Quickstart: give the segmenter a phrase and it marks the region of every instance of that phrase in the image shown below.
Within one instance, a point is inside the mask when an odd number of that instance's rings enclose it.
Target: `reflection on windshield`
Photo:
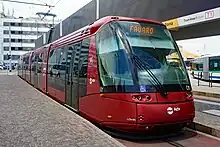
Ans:
[[[145,68],[141,68],[138,64],[142,64],[148,67],[158,80],[168,91],[173,90],[184,90],[183,85],[189,85],[189,82],[185,68],[179,53],[177,50],[169,33],[167,30],[160,26],[152,24],[142,24],[134,22],[121,22],[120,20],[117,24],[126,36],[133,53],[138,57],[140,63],[132,63],[128,53],[127,47],[125,43],[123,43],[125,38],[119,38],[120,34],[116,33],[117,27],[114,25],[109,24],[103,27],[103,28],[97,35],[97,44],[99,68],[101,83],[104,88],[107,87],[107,91],[118,92],[148,92],[155,91],[152,85],[152,78],[146,70]],[[154,29],[154,34],[143,35],[137,31],[136,33],[132,32],[132,34],[129,29],[131,24],[146,26],[142,28],[147,28],[146,25]],[[144,84],[145,90],[142,89]]]

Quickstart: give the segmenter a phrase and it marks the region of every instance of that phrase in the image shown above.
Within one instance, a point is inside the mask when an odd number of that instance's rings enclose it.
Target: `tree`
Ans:
[[[12,9],[12,16],[14,19],[14,9]]]
[[[6,17],[5,12],[5,8],[3,3],[1,3],[2,5],[2,10],[1,14],[0,12],[1,16]]]

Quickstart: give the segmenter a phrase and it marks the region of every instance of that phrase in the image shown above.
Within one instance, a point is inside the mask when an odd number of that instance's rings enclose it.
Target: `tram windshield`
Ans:
[[[184,91],[190,88],[190,84],[185,66],[178,49],[168,30],[163,26],[150,23],[145,23],[122,21],[115,21],[104,26],[99,32],[96,37],[97,52],[98,58],[100,80],[102,87],[102,92],[154,92],[157,90],[157,86],[160,85],[167,91]]]

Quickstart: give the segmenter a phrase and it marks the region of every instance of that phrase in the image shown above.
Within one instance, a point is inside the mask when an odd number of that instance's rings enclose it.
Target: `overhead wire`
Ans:
[[[20,3],[25,4],[36,5],[41,6],[54,7],[54,6],[46,4],[42,4],[29,2],[20,1],[14,0],[0,0],[1,1],[9,2]]]
[[[58,0],[55,4],[55,5],[52,6],[54,7],[50,7],[50,8],[46,13],[46,14],[50,13],[50,11],[62,0]],[[41,20],[42,21],[44,19],[46,15],[45,14]]]
[[[50,7],[50,8],[46,13],[46,14],[50,13],[50,11],[62,0],[58,0],[55,4],[55,5],[52,6],[54,7]],[[41,18],[41,22],[42,20],[45,24],[46,23],[44,19],[46,15],[45,15]],[[38,0],[38,1],[39,1],[40,0]]]
[[[44,4],[48,4],[40,0],[36,0]]]

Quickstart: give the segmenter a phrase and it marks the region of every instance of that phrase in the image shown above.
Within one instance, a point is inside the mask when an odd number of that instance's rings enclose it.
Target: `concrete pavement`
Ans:
[[[93,125],[89,122],[58,103],[37,90],[32,87],[18,77],[16,76],[5,76],[1,75],[0,78],[0,140],[0,146],[8,147],[11,146],[21,147],[26,146],[42,146],[46,147],[65,146],[88,147],[95,146],[112,147],[119,146],[123,146],[123,145],[110,136],[98,129]]]
[[[211,84],[213,85],[213,87],[209,87],[209,82],[201,81],[200,79],[199,83],[199,87],[198,84],[198,79],[195,79],[189,74],[190,79],[193,91],[193,94],[196,95],[209,97],[220,98],[220,83],[215,83]]]

